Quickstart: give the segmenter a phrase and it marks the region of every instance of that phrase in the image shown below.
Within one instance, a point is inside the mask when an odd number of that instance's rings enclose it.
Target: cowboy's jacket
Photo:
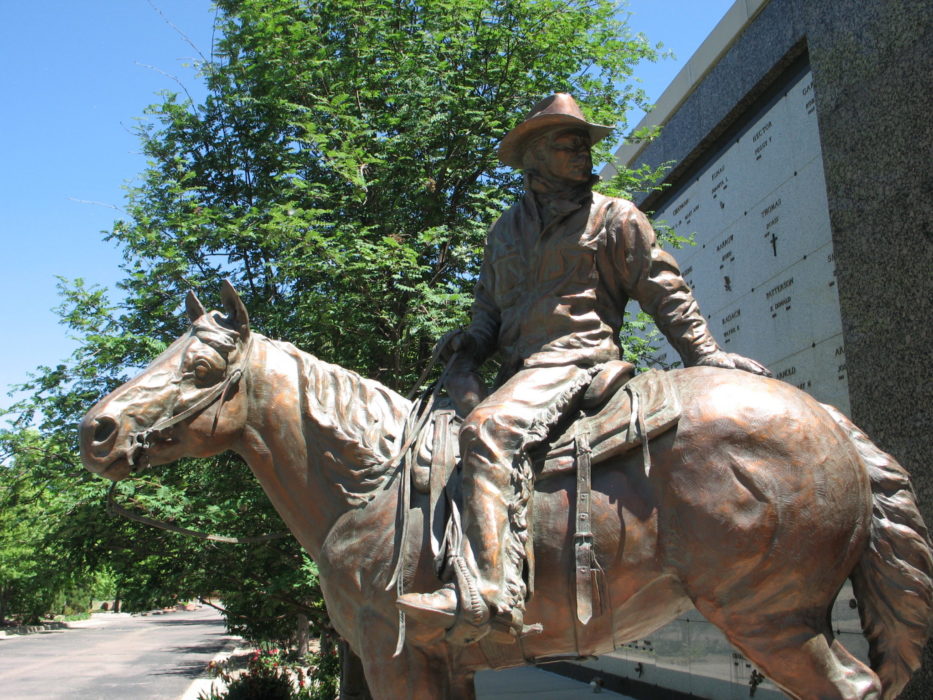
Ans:
[[[483,262],[476,287],[469,334],[473,337],[478,361],[499,349],[503,360],[504,378],[521,368],[573,364],[586,367],[620,358],[618,336],[627,302],[634,298],[650,315],[689,367],[701,357],[719,349],[673,257],[658,247],[655,234],[646,217],[629,201],[589,192],[578,202],[562,202],[558,212],[542,210],[532,191],[496,221],[488,235]]]

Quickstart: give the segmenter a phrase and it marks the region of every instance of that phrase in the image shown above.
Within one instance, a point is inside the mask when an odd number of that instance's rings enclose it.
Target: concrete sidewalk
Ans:
[[[101,627],[116,621],[136,616],[150,616],[170,614],[182,610],[178,608],[174,609],[165,608],[139,613],[134,613],[103,611],[95,611],[90,613],[90,617],[85,619],[65,621],[52,620],[43,622],[37,625],[25,625],[0,629],[0,638],[5,637],[20,636],[57,630],[72,629],[81,629]]]
[[[201,697],[207,697],[213,692],[222,693],[226,688],[226,684],[220,679],[213,676],[210,671],[210,664],[218,665],[222,664],[233,655],[248,650],[236,644],[242,642],[242,638],[236,638],[216,654],[206,668],[204,674],[193,681],[178,700],[197,700]]]
[[[36,625],[25,625],[0,629],[0,638],[26,635],[58,630],[71,629],[76,629],[102,626],[121,616],[130,617],[130,613],[92,612],[89,618],[81,620],[63,621],[49,620]]]
[[[118,612],[92,612],[89,618],[82,620],[69,621],[64,623],[64,626],[69,629],[83,629],[100,627],[105,626],[116,621],[133,617],[132,613]]]

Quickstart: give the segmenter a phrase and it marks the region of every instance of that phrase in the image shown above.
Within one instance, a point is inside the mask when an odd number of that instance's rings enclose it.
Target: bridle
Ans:
[[[160,421],[148,429],[130,435],[131,442],[137,443],[144,454],[149,445],[149,438],[153,435],[197,415],[220,399],[221,405],[215,414],[212,431],[216,430],[220,409],[226,400],[229,388],[240,383],[246,372],[253,345],[253,335],[251,334],[236,368],[230,372],[223,381],[208,390],[199,400],[183,411]],[[118,482],[114,481],[107,493],[107,507],[109,511],[131,520],[172,532],[206,540],[231,543],[261,543],[289,536],[289,532],[275,533],[250,537],[233,537],[204,533],[137,514],[116,503],[114,493]],[[132,453],[128,457],[131,467],[136,471]]]
[[[174,426],[204,411],[218,400],[222,403],[215,414],[212,429],[212,434],[216,429],[221,409],[228,396],[228,390],[239,383],[245,374],[252,349],[254,337],[251,333],[247,342],[237,367],[228,373],[224,380],[210,389],[199,399],[185,410],[161,420],[147,429],[129,434],[130,443],[137,444],[143,455],[150,446],[150,438],[154,435]],[[137,455],[130,451],[128,458],[131,468],[136,471],[135,459]]]

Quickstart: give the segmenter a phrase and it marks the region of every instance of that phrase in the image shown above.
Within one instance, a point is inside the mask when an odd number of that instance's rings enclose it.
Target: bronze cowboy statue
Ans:
[[[523,574],[527,536],[526,509],[531,490],[527,451],[541,443],[605,364],[620,360],[619,334],[627,301],[636,299],[679,353],[685,366],[735,368],[770,377],[770,372],[756,361],[721,351],[673,257],[659,247],[648,219],[629,201],[595,194],[591,146],[612,132],[612,127],[589,123],[570,94],[558,93],[536,104],[528,118],[504,136],[498,151],[501,163],[524,170],[526,195],[495,222],[489,233],[468,328],[441,339],[455,353],[446,386],[461,413],[466,416],[460,434],[463,480],[463,524],[469,575],[430,594],[402,594],[397,603],[404,612],[423,622],[450,629],[465,603],[473,607],[464,616],[476,629],[467,638],[479,639],[489,631],[491,620],[507,634],[521,632],[526,589]],[[503,359],[495,390],[488,396],[474,370],[497,350]]]
[[[590,148],[609,128],[588,123],[569,95],[554,95],[503,139],[501,161],[526,171],[528,193],[492,227],[476,293],[472,325],[446,339],[448,387],[465,420],[459,433],[464,465],[456,471],[456,415],[446,405],[429,412],[381,384],[252,330],[244,303],[229,282],[220,286],[225,312],[207,310],[191,291],[185,301],[190,328],[139,375],[96,403],[81,423],[80,452],[86,468],[114,481],[178,459],[234,451],[246,461],[289,529],[317,564],[329,618],[360,662],[374,699],[475,699],[473,677],[478,670],[604,654],[647,635],[694,608],[766,675],[794,698],[894,698],[920,665],[933,620],[933,552],[906,470],[840,413],[752,362],[718,349],[672,257],[657,247],[651,226],[631,203],[593,193]],[[633,376],[617,345],[624,307],[631,297],[652,315],[688,366]],[[832,627],[831,608],[844,582],[850,580],[869,647],[870,667],[845,650]],[[474,371],[496,349],[504,360],[496,389],[488,398]]]

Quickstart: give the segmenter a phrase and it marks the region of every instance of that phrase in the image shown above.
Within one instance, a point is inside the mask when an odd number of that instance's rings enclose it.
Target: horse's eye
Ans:
[[[207,362],[203,360],[200,360],[195,363],[193,370],[196,379],[201,380],[207,379],[211,373],[212,369],[211,365]]]

